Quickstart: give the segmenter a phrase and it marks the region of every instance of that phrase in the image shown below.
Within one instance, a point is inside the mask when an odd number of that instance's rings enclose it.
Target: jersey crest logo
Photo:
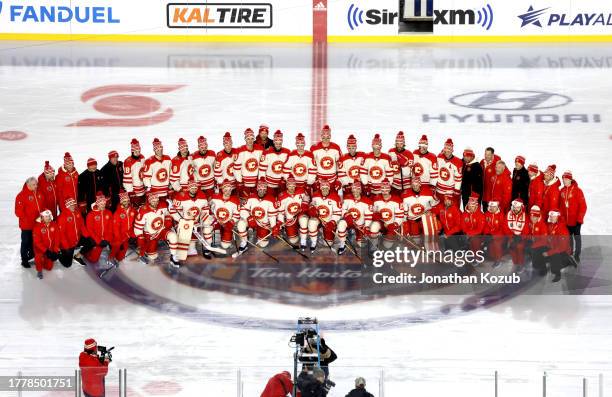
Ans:
[[[225,222],[228,220],[230,216],[229,211],[225,208],[219,208],[216,212],[216,216],[220,221],[224,223]]]
[[[253,158],[250,158],[246,161],[245,166],[246,170],[250,172],[254,172],[257,170],[258,166],[258,162],[257,160]]]
[[[306,168],[303,164],[297,163],[299,164],[294,165],[293,170],[294,175],[297,177],[302,177],[306,175]]]
[[[211,171],[211,167],[207,164],[204,164],[206,165],[201,166],[198,171],[199,175],[204,178],[210,175]]]
[[[393,213],[390,209],[386,208],[384,208],[380,210],[381,219],[384,221],[390,221],[393,217]]]
[[[330,212],[328,207],[323,205],[319,205],[317,208],[318,213],[320,218],[324,218],[323,219],[327,218],[330,214]]]
[[[351,208],[348,212],[348,216],[355,220],[359,219],[361,216],[361,212],[356,208]]]
[[[381,167],[377,166],[373,166],[370,170],[369,173],[371,178],[375,180],[377,180],[381,179],[384,174],[384,173]]]
[[[421,176],[422,175],[424,171],[422,166],[420,163],[416,163],[413,168],[414,175],[419,176]]]
[[[168,177],[168,173],[166,169],[162,168],[163,169],[159,169],[156,174],[156,177],[159,182],[166,182]]]
[[[199,214],[200,213],[200,209],[199,208],[194,206],[189,209],[187,213],[192,218],[190,219],[195,219]]]
[[[292,215],[294,215],[298,213],[300,208],[300,204],[293,202],[295,203],[290,203],[287,207],[287,212]]]
[[[156,232],[161,230],[163,225],[163,219],[160,217],[155,217],[151,223],[151,228]]]
[[[252,211],[253,217],[258,220],[260,220],[264,217],[266,212],[265,211],[263,208],[259,207],[254,207]]]
[[[415,204],[414,204],[410,207],[410,211],[415,215],[417,216],[421,215],[425,212],[425,208],[422,204],[418,203],[417,203]]]
[[[328,156],[324,156],[326,157],[321,158],[320,162],[321,166],[324,170],[330,170],[332,169],[334,165],[334,161],[332,157]]]
[[[279,160],[276,160],[272,165],[272,171],[277,174],[283,173],[282,172],[284,162]]]
[[[440,178],[444,181],[448,181],[450,178],[450,172],[447,168],[443,167],[442,167],[439,172],[439,174]]]
[[[349,177],[355,180],[359,178],[360,171],[360,167],[355,165],[350,167],[348,173]]]

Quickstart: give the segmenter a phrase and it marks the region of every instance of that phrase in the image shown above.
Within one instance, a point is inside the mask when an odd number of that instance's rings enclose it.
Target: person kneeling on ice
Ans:
[[[33,229],[33,239],[35,259],[35,264],[38,278],[43,279],[43,269],[50,271],[52,270],[54,261],[59,260],[59,230],[53,219],[52,214],[50,210],[45,210],[40,213],[40,217],[36,219],[36,222]]]
[[[96,341],[92,338],[85,340],[84,351],[79,354],[79,366],[81,370],[81,375],[83,394],[87,397],[101,397],[105,396],[105,378],[108,372],[108,366],[111,360],[107,355],[103,360],[98,356],[98,346]]]
[[[291,374],[287,371],[283,371],[283,372],[275,375],[269,379],[267,383],[265,388],[260,397],[285,397],[291,393],[293,389],[293,383],[291,378]]]
[[[158,258],[158,244],[159,240],[166,240],[169,246],[171,263],[175,267],[181,266],[176,256],[177,242],[177,235],[172,229],[172,219],[169,214],[168,207],[166,201],[160,201],[159,196],[155,193],[148,193],[147,202],[140,210],[135,221],[134,231],[137,238],[140,260],[147,264]]]
[[[366,387],[366,382],[364,378],[363,377],[359,377],[355,379],[355,389],[351,390],[346,396],[347,397],[374,397],[373,395],[366,390],[365,385]]]
[[[566,225],[560,218],[560,211],[555,207],[549,211],[547,241],[548,239],[548,250],[542,254],[550,264],[550,272],[554,275],[553,282],[558,282],[561,278],[561,270],[569,265],[577,267],[576,263],[571,256],[570,238],[568,229]]]
[[[95,244],[93,248],[84,254],[85,258],[92,263],[97,263],[104,248],[109,247],[113,232],[112,221],[113,216],[110,210],[106,210],[106,197],[99,193],[95,201],[91,206],[91,211],[87,214],[86,221],[86,228],[87,230],[85,234],[93,240]]]
[[[308,211],[309,197],[302,188],[297,188],[297,183],[294,177],[291,174],[286,181],[286,190],[280,194],[278,200],[279,204],[278,213],[278,222],[280,225],[284,225],[285,232],[288,240],[292,245],[296,245],[298,243],[299,227],[298,218]]]
[[[352,229],[355,233],[355,242],[358,247],[362,246],[364,234],[369,230],[372,220],[372,202],[368,197],[362,196],[362,186],[360,182],[356,181],[350,185],[351,194],[348,194],[344,197],[342,211],[342,218],[338,223],[337,231],[340,244],[337,253],[340,255],[344,254],[346,248],[345,246],[348,232]]]
[[[234,226],[240,220],[240,203],[238,197],[232,194],[233,189],[233,185],[232,181],[225,179],[220,188],[221,192],[214,195],[210,201],[210,213],[214,219],[213,220],[212,228],[220,230],[221,237],[221,241],[220,245],[222,249],[228,249],[234,240],[233,233]],[[203,231],[203,239],[211,246],[213,242],[212,230],[205,227]]]
[[[307,215],[304,215],[299,218],[300,230],[300,242],[301,250],[304,251],[306,247],[306,231],[307,231],[311,244],[310,248],[311,254],[315,252],[317,244],[319,226],[323,228],[323,237],[330,247],[334,242],[335,232],[337,223],[340,219],[341,211],[341,200],[337,193],[331,191],[331,186],[328,180],[324,179],[319,182],[320,191],[314,193],[310,205]]]
[[[65,208],[60,214],[57,220],[60,233],[60,255],[59,259],[64,267],[71,267],[73,260],[84,266],[86,265],[83,255],[90,251],[96,244],[94,240],[88,236],[88,234],[83,217],[80,211],[77,211],[77,204],[76,200],[72,198],[65,199]],[[75,254],[76,249],[80,246],[80,251]]]
[[[391,185],[386,181],[382,183],[380,196],[374,200],[373,207],[373,212],[372,223],[370,227],[370,237],[372,240],[372,249],[378,250],[378,239],[382,234],[384,237],[384,244],[385,248],[390,248],[393,244],[400,232],[400,226],[404,219],[404,211],[401,199],[391,194]]]
[[[125,258],[129,245],[130,239],[135,239],[136,237],[134,233],[134,225],[137,213],[136,209],[132,207],[128,193],[124,191],[120,191],[118,195],[119,197],[119,204],[113,215],[113,239],[111,243],[111,251],[109,255],[109,261],[116,266]]]
[[[268,193],[266,180],[260,177],[256,186],[256,193],[251,193],[244,204],[241,206],[240,213],[241,218],[237,224],[237,230],[240,240],[239,251],[242,252],[247,249],[248,233],[248,229],[252,229],[255,233],[257,240],[256,245],[262,248],[268,247],[270,235],[277,237],[279,233],[279,229],[276,222],[278,206],[274,197]]]

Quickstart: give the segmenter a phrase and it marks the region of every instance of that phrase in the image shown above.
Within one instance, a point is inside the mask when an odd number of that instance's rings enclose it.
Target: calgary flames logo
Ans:
[[[399,165],[398,163],[394,161],[395,162],[391,162],[391,166],[393,170],[395,173],[399,172]]]
[[[228,220],[230,216],[229,211],[225,208],[222,207],[222,208],[217,209],[216,214],[217,219],[223,223],[224,223]]]
[[[420,163],[416,163],[413,168],[414,175],[419,176],[421,176],[422,175],[424,171],[422,166]]]
[[[300,204],[296,203],[290,203],[287,208],[287,212],[292,215],[294,215],[298,213],[300,209]]]
[[[211,168],[208,164],[204,164],[206,165],[201,166],[198,171],[199,175],[204,178],[210,175],[211,173]]]
[[[323,169],[325,170],[329,170],[333,168],[334,162],[333,158],[329,156],[325,156],[320,160],[320,164]]]
[[[297,163],[299,164],[295,164],[293,168],[293,172],[294,176],[299,177],[304,177],[302,176],[306,175],[306,168],[303,164]]]
[[[164,168],[160,169],[159,169],[156,174],[156,179],[160,182],[166,182],[168,178],[168,173],[166,169]]]
[[[444,167],[440,169],[439,174],[440,178],[444,181],[448,181],[450,177],[450,171],[446,168]]]
[[[390,209],[386,208],[384,208],[380,210],[381,219],[386,222],[386,221],[390,221],[393,217],[393,213]]]
[[[277,174],[281,174],[282,173],[283,165],[284,164],[282,161],[278,160],[272,163],[272,171]]]
[[[324,219],[328,217],[330,213],[329,210],[329,208],[323,205],[319,205],[317,208],[318,213],[320,218]]]
[[[151,223],[151,227],[153,230],[153,231],[157,232],[161,230],[163,226],[163,219],[160,217],[155,217]]]
[[[349,168],[348,175],[354,180],[358,179],[359,177],[360,171],[360,167],[355,165]]]
[[[254,172],[257,170],[258,166],[258,162],[256,159],[252,158],[251,158],[246,161],[245,166],[246,170],[250,172]]]
[[[226,171],[228,175],[228,176],[233,177],[234,173],[234,171],[233,164],[229,164],[231,165],[228,165]]]
[[[361,215],[361,212],[356,208],[351,208],[348,212],[348,216],[355,220],[359,219]]]
[[[414,204],[410,207],[410,212],[415,215],[417,216],[421,215],[425,212],[425,208],[422,204],[418,203]]]
[[[199,208],[194,206],[195,207],[191,207],[187,212],[191,219],[196,219],[200,212],[200,210]]]
[[[252,211],[252,214],[255,219],[260,220],[265,216],[265,211],[263,208],[259,207],[254,207]]]
[[[369,172],[371,178],[375,180],[377,180],[381,179],[384,174],[384,171],[379,166],[375,166],[371,168]]]

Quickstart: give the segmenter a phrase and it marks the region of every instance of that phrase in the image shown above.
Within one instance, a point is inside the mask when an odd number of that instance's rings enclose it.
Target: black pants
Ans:
[[[581,234],[580,232],[581,228],[581,224],[578,223],[574,226],[568,226],[568,230],[570,234],[572,249],[573,247],[573,253],[574,257],[579,258],[581,253],[581,248],[582,244],[581,239]]]
[[[20,251],[22,263],[27,263],[29,260],[34,258],[33,241],[33,234],[32,230],[21,230],[21,244]]]
[[[546,275],[548,271],[546,266],[547,260],[543,255],[544,252],[548,250],[548,247],[539,247],[531,250],[532,263],[533,269],[537,271],[542,276]]]
[[[550,263],[550,267],[551,273],[556,275],[560,274],[562,269],[570,265],[570,255],[564,252],[562,253],[555,254],[548,257],[548,262]]]
[[[95,242],[88,238],[81,237],[77,245],[77,246],[67,249],[60,250],[60,256],[59,260],[61,264],[65,267],[69,267],[72,265],[74,254],[75,249],[80,246],[81,248],[81,253],[84,254],[91,250],[95,246]]]

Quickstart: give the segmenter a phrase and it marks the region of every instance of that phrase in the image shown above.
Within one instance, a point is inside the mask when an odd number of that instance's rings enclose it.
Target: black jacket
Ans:
[[[92,172],[87,169],[81,173],[78,178],[78,203],[86,203],[87,208],[87,212],[89,212],[91,208],[91,205],[95,202],[96,198],[96,193],[99,191],[103,191],[103,187],[102,176],[100,170]]]
[[[355,388],[346,395],[346,397],[374,397],[371,393],[367,392],[365,388]]]
[[[120,190],[123,186],[123,164],[120,160],[115,166],[109,161],[102,167],[101,171],[103,183],[103,189],[104,194],[108,197],[117,196]]]
[[[327,392],[323,384],[318,381],[311,375],[303,372],[299,374],[297,381],[297,386],[301,393],[301,397],[323,397],[327,396]]]
[[[530,180],[527,169],[524,167],[520,170],[514,169],[512,176],[512,200],[517,198],[521,198],[526,206],[528,202],[528,195]]]
[[[483,192],[483,170],[481,165],[478,161],[474,161],[468,164],[464,163],[462,169],[462,173],[461,194],[463,198],[469,197],[473,191],[478,193],[480,197],[479,201],[481,201]]]

